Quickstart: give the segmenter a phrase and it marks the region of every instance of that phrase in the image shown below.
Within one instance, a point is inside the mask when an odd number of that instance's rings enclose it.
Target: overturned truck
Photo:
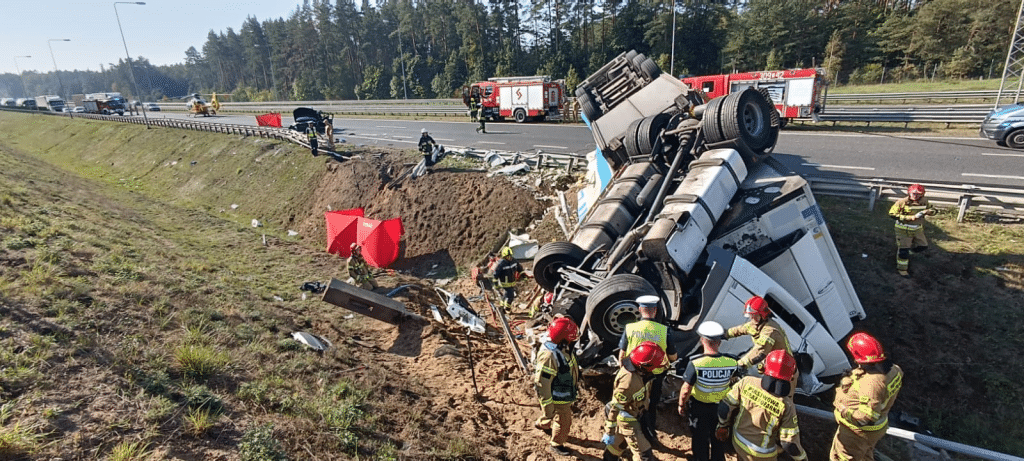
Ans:
[[[659,318],[673,328],[681,356],[698,345],[696,327],[705,320],[714,320],[728,327],[744,323],[742,306],[753,294],[765,297],[789,338],[802,375],[801,392],[814,393],[829,387],[822,384],[851,367],[838,343],[853,330],[853,322],[866,316],[807,182],[770,157],[779,133],[780,118],[767,95],[752,88],[706,102],[680,81],[662,73],[650,59],[631,51],[620,55],[582,82],[575,93],[601,155],[615,174],[568,241],[547,243],[535,257],[534,275],[538,285],[555,294],[555,309],[573,317],[585,332],[581,344],[580,364],[595,370],[614,363],[613,355],[625,325],[640,318],[635,298],[654,294],[662,299]],[[725,341],[722,352],[740,354],[752,346],[749,336]]]

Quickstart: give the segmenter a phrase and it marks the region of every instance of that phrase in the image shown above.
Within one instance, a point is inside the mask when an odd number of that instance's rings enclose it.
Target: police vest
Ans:
[[[641,343],[647,341],[651,341],[655,343],[665,351],[667,361],[668,327],[651,320],[640,320],[626,326],[625,333],[628,341],[626,352],[627,356]],[[653,370],[653,374],[660,374],[665,372],[666,367],[660,367]]]
[[[307,132],[307,134],[308,138],[312,139],[316,139],[317,135],[316,131],[315,130],[311,130]]]
[[[706,403],[719,403],[729,390],[731,378],[737,367],[737,360],[731,357],[723,355],[701,355],[700,357],[692,361],[696,377],[696,381],[691,396],[697,400]]]
[[[570,354],[568,360],[562,351],[553,342],[545,342],[543,346],[550,350],[551,354],[555,357],[558,367],[551,384],[552,403],[560,404],[571,403],[575,401],[577,392],[573,371],[577,365],[575,354]]]

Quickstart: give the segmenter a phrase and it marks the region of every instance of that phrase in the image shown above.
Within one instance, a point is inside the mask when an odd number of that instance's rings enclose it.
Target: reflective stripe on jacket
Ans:
[[[731,378],[737,367],[737,360],[731,357],[723,355],[711,356],[704,355],[692,361],[696,377],[696,381],[691,396],[699,401],[707,403],[719,403],[728,392]]]
[[[836,391],[834,414],[838,422],[843,424],[852,429],[867,432],[882,430],[888,425],[887,416],[902,386],[903,371],[896,365],[892,365],[891,369],[885,374],[877,373],[869,373],[859,368],[854,370],[847,382],[845,378]]]
[[[544,343],[538,352],[536,363],[535,382],[542,406],[551,403],[562,404],[575,402],[577,396],[578,368],[576,356],[571,351],[567,354],[555,344],[549,341]],[[545,375],[551,377],[546,379]]]

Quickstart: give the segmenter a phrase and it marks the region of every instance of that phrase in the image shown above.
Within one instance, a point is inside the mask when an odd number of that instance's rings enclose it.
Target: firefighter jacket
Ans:
[[[418,149],[422,152],[427,153],[431,152],[435,143],[434,139],[428,134],[423,133],[419,140],[418,145]]]
[[[692,357],[683,375],[682,379],[693,386],[691,396],[698,401],[706,403],[719,403],[729,391],[733,375],[737,368],[737,359],[733,356],[721,354],[708,355],[704,354]]]
[[[925,218],[915,218],[916,214],[921,211],[932,210],[934,207],[923,197],[919,200],[913,201],[908,197],[903,197],[895,202],[888,212],[889,216],[896,220],[895,226],[897,230],[915,231],[923,226]]]
[[[368,281],[372,278],[370,268],[358,250],[353,250],[347,264],[348,275],[360,283]]]
[[[638,416],[648,408],[649,404],[651,379],[645,379],[630,361],[626,361],[619,370],[614,380],[612,397],[606,419],[605,428],[606,433],[613,434],[617,426],[617,422],[631,423],[638,421]]]
[[[651,341],[655,343],[665,351],[665,357],[663,365],[653,370],[654,374],[659,375],[665,372],[669,362],[669,356],[676,354],[675,345],[668,327],[652,320],[647,319],[643,319],[627,325],[622,338],[626,343],[624,348],[620,339],[620,348],[624,351],[626,356],[641,343],[647,341]]]
[[[849,377],[845,377],[837,388],[834,402],[836,421],[856,431],[862,431],[866,432],[884,430],[888,424],[887,417],[889,412],[902,385],[903,372],[899,366],[893,364],[887,373],[871,373],[861,368],[854,369]]]
[[[511,259],[501,258],[495,265],[493,269],[493,273],[496,285],[501,288],[509,288],[514,287],[519,273],[523,271],[522,265],[516,261]]]
[[[726,333],[726,339],[748,335],[752,337],[753,347],[739,360],[738,365],[744,367],[756,364],[759,371],[763,373],[763,359],[772,351],[781,349],[792,355],[792,351],[785,333],[779,324],[774,319],[766,319],[759,324],[751,320],[744,324],[730,328]]]
[[[799,431],[795,405],[789,396],[778,397],[761,388],[761,377],[748,376],[739,381],[724,397],[721,405],[728,405],[728,419],[719,418],[719,427],[731,427],[734,445],[752,457],[776,459],[779,453],[784,451],[783,445],[790,447],[787,451],[794,460],[806,460],[806,454],[799,442]]]
[[[541,406],[552,404],[566,404],[574,402],[577,396],[577,385],[579,377],[579,369],[576,356],[569,347],[560,348],[555,343],[548,341],[543,343],[538,352],[535,363],[535,371],[534,380]]]

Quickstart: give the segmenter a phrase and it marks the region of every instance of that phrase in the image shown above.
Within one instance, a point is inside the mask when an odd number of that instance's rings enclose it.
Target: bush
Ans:
[[[288,459],[279,442],[273,436],[273,426],[269,424],[249,428],[243,436],[239,446],[239,453],[241,461],[285,461]]]

